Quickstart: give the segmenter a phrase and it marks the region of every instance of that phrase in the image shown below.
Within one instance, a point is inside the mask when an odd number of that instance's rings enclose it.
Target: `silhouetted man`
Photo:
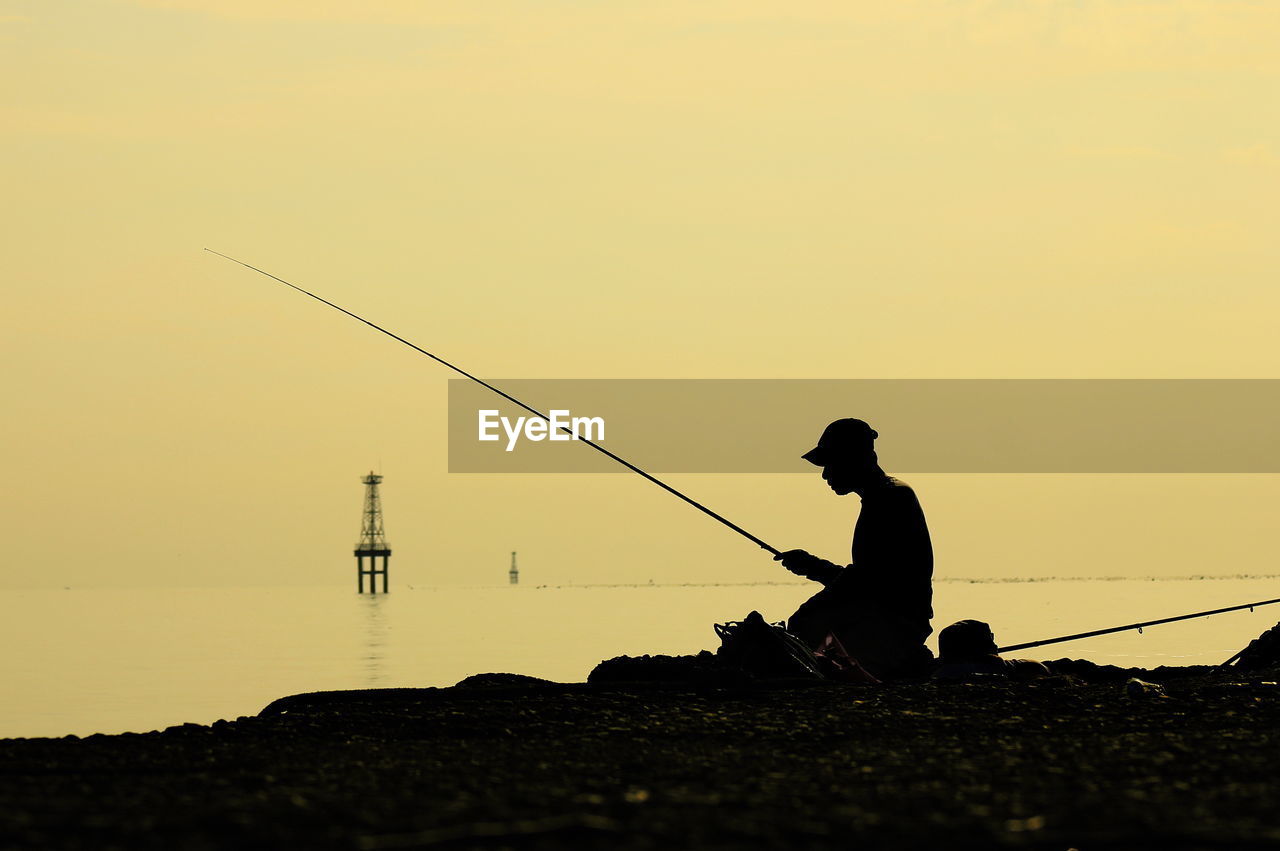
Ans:
[[[801,457],[822,468],[822,477],[838,496],[856,492],[863,500],[852,542],[852,564],[842,567],[798,549],[776,556],[789,571],[824,584],[825,588],[801,606],[787,623],[788,630],[816,649],[831,633],[866,671],[882,679],[928,675],[933,656],[924,643],[931,632],[932,547],[924,515],[913,489],[888,475],[879,467],[873,441],[879,435],[860,419],[840,419],[827,426],[814,449]]]

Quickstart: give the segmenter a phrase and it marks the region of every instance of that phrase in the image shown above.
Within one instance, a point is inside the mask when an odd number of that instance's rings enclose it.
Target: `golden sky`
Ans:
[[[394,580],[414,584],[501,582],[514,548],[531,582],[758,581],[781,576],[769,558],[652,486],[631,476],[449,476],[445,470],[446,371],[345,318],[202,250],[213,247],[322,293],[481,375],[540,378],[1277,377],[1280,261],[1280,6],[1256,2],[525,2],[0,0],[4,422],[4,585],[348,583],[365,471],[381,467]],[[939,576],[1272,573],[1280,484],[1274,476],[912,476],[935,533]],[[844,559],[856,500],[835,500],[815,476],[675,476],[675,484],[775,544]]]

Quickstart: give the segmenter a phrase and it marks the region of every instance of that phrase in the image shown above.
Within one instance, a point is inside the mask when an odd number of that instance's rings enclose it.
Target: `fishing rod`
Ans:
[[[1280,598],[1267,600],[1166,618],[1080,633],[997,648],[998,653],[1071,641],[1085,638],[1137,629],[1139,631],[1146,627],[1240,610],[1280,603]]]
[[[357,320],[426,356],[484,387],[543,420],[550,421],[548,416],[491,384],[388,330],[324,298],[264,270],[209,248],[204,250],[277,281]],[[677,497],[776,556],[781,555],[781,551],[710,509],[590,439],[575,435],[569,428],[561,426],[560,430],[572,436]]]

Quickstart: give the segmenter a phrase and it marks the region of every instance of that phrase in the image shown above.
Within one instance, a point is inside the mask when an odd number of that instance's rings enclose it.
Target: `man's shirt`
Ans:
[[[884,482],[862,494],[862,507],[855,528],[852,546],[852,562],[848,567],[825,570],[813,577],[828,587],[830,596],[860,615],[871,616],[881,629],[888,628],[904,640],[923,642],[931,632],[933,553],[926,521],[917,497],[910,485],[887,476]]]

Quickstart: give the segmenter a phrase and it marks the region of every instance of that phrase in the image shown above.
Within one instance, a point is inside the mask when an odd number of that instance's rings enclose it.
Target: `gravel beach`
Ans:
[[[1048,848],[1280,848],[1280,697],[1276,672],[1176,676],[1156,671],[1145,678],[1164,682],[1164,692],[1128,687],[1119,675],[1083,681],[1067,674],[1022,684],[1001,680],[868,686],[814,684],[554,684],[506,675],[477,676],[453,688],[324,693],[280,700],[257,716],[153,733],[0,741],[0,848],[112,849],[705,848],[993,847]]]

